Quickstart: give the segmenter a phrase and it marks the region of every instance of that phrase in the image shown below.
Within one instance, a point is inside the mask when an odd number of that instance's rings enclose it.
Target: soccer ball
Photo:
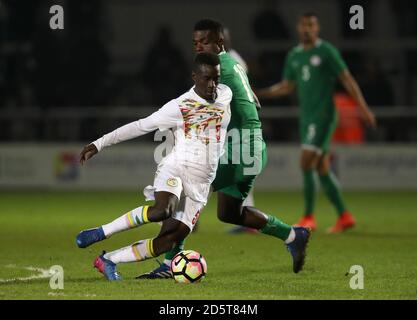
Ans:
[[[171,268],[175,281],[179,283],[193,283],[201,281],[205,276],[207,272],[207,264],[203,256],[199,253],[195,251],[191,250],[186,250],[178,253],[172,260],[171,264]]]

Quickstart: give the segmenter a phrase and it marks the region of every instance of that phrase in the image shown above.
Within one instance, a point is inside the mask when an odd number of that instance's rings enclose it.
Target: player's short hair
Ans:
[[[305,12],[300,15],[300,19],[303,18],[309,18],[314,17],[318,19],[319,18],[317,13],[313,11],[307,11]]]
[[[197,54],[194,60],[193,69],[193,71],[198,71],[199,67],[203,65],[207,65],[215,67],[220,64],[220,60],[218,56],[218,55],[211,53],[206,52],[202,52]]]
[[[202,19],[195,23],[194,27],[194,31],[209,31],[219,36],[223,36],[223,26],[221,23],[211,19]]]

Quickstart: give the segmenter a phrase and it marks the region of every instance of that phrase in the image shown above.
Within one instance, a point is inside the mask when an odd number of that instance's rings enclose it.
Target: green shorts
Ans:
[[[326,154],[329,150],[331,139],[335,130],[337,126],[337,120],[331,120],[329,121],[308,121],[300,123],[300,132],[302,148],[315,151],[320,154]]]
[[[259,137],[254,139],[250,139],[250,143],[227,143],[227,158],[226,155],[226,151],[220,162],[216,173],[216,177],[212,185],[214,191],[218,191],[236,198],[243,200],[247,197],[254,184],[255,179],[262,171],[266,165],[267,159],[266,145],[262,137]],[[250,144],[250,153],[248,153],[249,148],[248,147]]]

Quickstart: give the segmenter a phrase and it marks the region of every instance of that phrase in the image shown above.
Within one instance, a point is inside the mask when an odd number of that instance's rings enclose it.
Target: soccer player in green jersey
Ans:
[[[206,52],[218,54],[220,61],[220,83],[228,86],[232,91],[233,95],[231,103],[231,118],[228,128],[229,138],[225,147],[225,158],[219,162],[215,180],[212,184],[213,190],[217,192],[217,216],[222,221],[228,223],[256,229],[260,232],[283,240],[292,256],[293,260],[293,270],[296,274],[301,270],[305,259],[305,253],[311,230],[303,227],[291,227],[273,216],[265,213],[256,208],[242,205],[245,199],[253,186],[255,180],[266,164],[266,146],[262,136],[261,125],[257,110],[257,99],[251,88],[246,74],[242,67],[224,50],[224,38],[222,25],[215,21],[207,19],[195,23],[193,34],[193,43],[196,53]],[[170,277],[170,262],[175,255],[185,247],[183,241],[176,245],[165,257],[164,263],[154,270],[138,277],[141,278],[165,278]]]
[[[304,215],[297,225],[316,229],[314,214],[316,188],[314,177],[315,172],[318,172],[320,183],[328,198],[336,209],[339,216],[334,226],[328,229],[328,233],[337,233],[355,226],[355,219],[345,206],[336,177],[330,170],[329,146],[332,135],[337,123],[336,110],[333,101],[333,93],[336,81],[338,78],[347,91],[357,102],[364,121],[371,127],[376,128],[376,121],[365,100],[357,83],[349,71],[339,52],[334,46],[318,37],[320,28],[318,18],[315,13],[305,13],[298,20],[297,28],[300,44],[289,51],[286,58],[282,81],[268,88],[255,91],[260,98],[269,98],[291,94],[296,88],[300,105],[300,119],[299,124],[302,150],[301,159],[301,166],[303,173],[305,208]]]

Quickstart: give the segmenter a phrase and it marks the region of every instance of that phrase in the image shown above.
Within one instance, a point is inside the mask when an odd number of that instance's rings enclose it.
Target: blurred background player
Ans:
[[[376,128],[376,121],[365,100],[357,83],[349,71],[339,52],[334,46],[318,37],[320,29],[319,20],[316,14],[312,12],[307,12],[298,19],[297,28],[300,44],[289,51],[286,58],[283,77],[282,81],[268,88],[257,91],[258,96],[264,99],[291,94],[296,88],[300,105],[300,117],[299,121],[302,153],[301,158],[301,167],[303,171],[303,175],[305,210],[304,215],[298,223],[299,226],[309,227],[314,230],[316,226],[314,215],[316,189],[314,174],[318,173],[320,182],[328,198],[335,208],[338,214],[338,218],[335,225],[327,230],[330,233],[336,233],[355,226],[355,219],[345,206],[337,179],[330,169],[329,144],[337,123],[337,117],[333,99],[333,93],[336,80],[339,79],[348,93],[354,98],[358,105],[363,119],[369,126]]]
[[[86,146],[82,150],[80,159],[81,165],[104,148],[158,130],[174,129],[175,144],[172,152],[163,159],[157,169],[153,185],[145,188],[144,193],[148,200],[156,200],[152,206],[139,206],[111,222],[100,227],[81,231],[76,239],[77,246],[85,248],[96,242],[106,239],[114,234],[152,222],[171,220],[164,225],[156,238],[142,240],[131,245],[108,253],[104,253],[96,258],[93,266],[109,280],[122,280],[116,268],[118,263],[136,262],[155,257],[170,250],[177,242],[183,240],[192,229],[207,201],[211,184],[214,179],[219,160],[227,134],[227,129],[230,119],[230,102],[233,94],[228,87],[218,83],[220,76],[219,56],[209,53],[201,53],[196,56],[192,76],[195,86],[175,100],[171,100],[156,112],[146,118],[130,123],[115,130]],[[184,191],[185,203],[184,211],[179,213],[176,209],[182,193]]]
[[[227,85],[232,90],[233,96],[231,103],[231,118],[228,128],[228,132],[234,131],[239,134],[238,141],[228,138],[225,147],[225,153],[227,157],[227,163],[220,163],[217,170],[215,179],[212,184],[213,190],[217,192],[217,215],[220,221],[232,224],[257,229],[262,233],[275,237],[284,241],[293,259],[293,270],[296,274],[302,269],[305,259],[306,249],[310,235],[310,231],[303,227],[292,227],[282,222],[274,216],[265,213],[254,207],[242,205],[245,199],[252,188],[256,178],[266,165],[266,145],[262,137],[261,124],[257,110],[257,99],[252,91],[246,74],[242,67],[224,50],[224,42],[223,27],[219,22],[208,19],[197,21],[194,27],[193,34],[193,42],[195,53],[207,52],[217,54],[220,60],[221,74],[220,83]],[[184,249],[184,241],[180,241],[170,252],[165,255],[165,260],[159,267],[138,277],[142,278],[169,278],[171,260],[179,252]],[[253,163],[246,164],[244,150],[254,153]],[[236,157],[236,151],[239,158],[239,163],[232,162]]]

